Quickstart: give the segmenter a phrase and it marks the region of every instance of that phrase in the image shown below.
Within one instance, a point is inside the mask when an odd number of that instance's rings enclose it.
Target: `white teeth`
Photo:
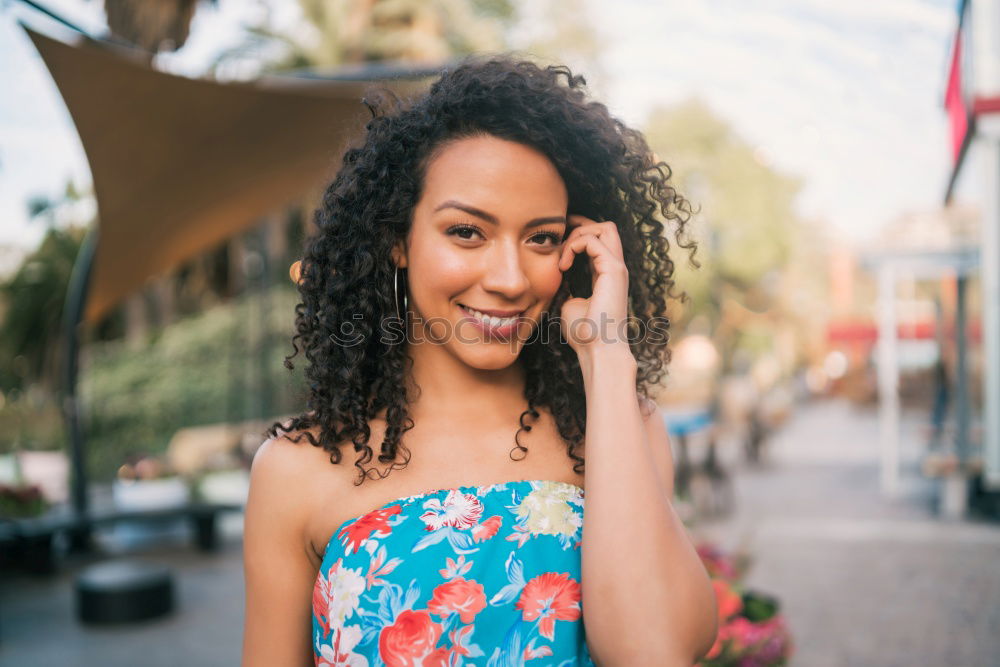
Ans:
[[[510,325],[517,321],[517,316],[513,316],[508,318],[501,318],[494,316],[488,315],[465,306],[465,310],[482,321],[491,328]]]

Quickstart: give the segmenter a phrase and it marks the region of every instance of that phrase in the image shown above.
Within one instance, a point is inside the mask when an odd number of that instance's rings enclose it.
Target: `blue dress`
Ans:
[[[525,664],[563,666],[594,665],[586,646],[581,601],[580,564],[584,493],[578,485],[550,480],[517,480],[497,484],[439,489],[397,499],[337,527],[327,544],[313,590],[312,607],[313,650],[316,665],[389,666],[508,666]]]

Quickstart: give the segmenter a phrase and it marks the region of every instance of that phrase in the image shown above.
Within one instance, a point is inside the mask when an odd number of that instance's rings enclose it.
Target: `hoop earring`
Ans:
[[[397,318],[403,321],[404,317],[400,314],[399,305],[399,291],[398,287],[399,281],[398,277],[399,275],[399,268],[398,264],[395,268],[394,277],[394,301],[396,308]],[[408,312],[408,299],[406,293],[405,286],[404,284],[403,297],[403,308],[404,314]]]

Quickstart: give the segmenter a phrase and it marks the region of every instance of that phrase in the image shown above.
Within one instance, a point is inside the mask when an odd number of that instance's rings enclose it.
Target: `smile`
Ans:
[[[508,317],[500,317],[488,314],[464,305],[465,304],[458,304],[462,310],[488,329],[499,332],[514,326],[524,311],[520,311]]]

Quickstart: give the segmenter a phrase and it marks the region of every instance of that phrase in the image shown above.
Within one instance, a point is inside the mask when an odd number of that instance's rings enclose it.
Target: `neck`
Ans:
[[[505,417],[508,413],[517,415],[527,407],[524,397],[525,380],[523,368],[518,360],[502,369],[488,370],[473,368],[451,354],[444,346],[430,343],[422,343],[409,345],[408,354],[414,360],[410,380],[420,388],[413,394],[415,398],[410,407],[411,416],[417,421],[421,416],[431,419],[438,416],[447,418],[462,414],[463,419],[473,419],[487,421]]]

